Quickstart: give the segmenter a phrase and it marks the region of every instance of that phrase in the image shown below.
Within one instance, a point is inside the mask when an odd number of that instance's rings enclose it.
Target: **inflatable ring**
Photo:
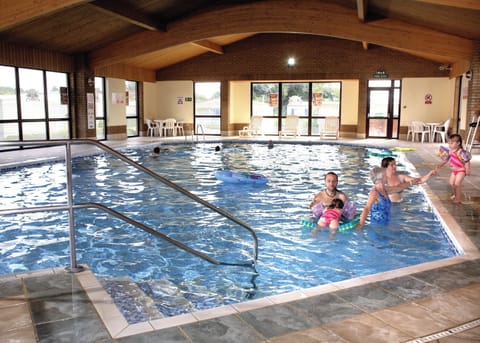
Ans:
[[[417,148],[407,147],[393,147],[388,150],[395,151],[415,151],[416,149]]]
[[[231,170],[220,170],[215,172],[215,177],[219,180],[225,182],[232,183],[257,184],[264,185],[269,181],[266,177],[260,174],[244,172]]]
[[[387,157],[394,156],[393,152],[388,150],[389,151],[379,151],[367,150],[366,153],[367,156],[383,157]]]

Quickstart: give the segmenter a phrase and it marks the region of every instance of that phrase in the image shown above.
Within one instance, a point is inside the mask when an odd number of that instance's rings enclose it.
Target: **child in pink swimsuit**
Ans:
[[[315,228],[311,233],[311,237],[314,237],[320,229],[324,228],[329,225],[330,231],[330,238],[333,238],[337,231],[340,224],[340,220],[342,215],[342,210],[344,206],[344,202],[340,199],[334,198],[331,203],[323,212]]]
[[[451,198],[454,203],[461,203],[461,185],[466,175],[470,175],[470,163],[471,155],[463,149],[461,136],[457,134],[450,135],[448,142],[450,149],[440,148],[439,155],[444,160],[435,167],[435,172],[442,167],[448,162],[450,163],[450,167],[452,171],[449,181],[449,183],[452,189],[452,194]]]

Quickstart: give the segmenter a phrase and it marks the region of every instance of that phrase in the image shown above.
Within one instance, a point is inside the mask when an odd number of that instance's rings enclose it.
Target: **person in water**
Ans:
[[[360,216],[359,225],[358,223],[357,228],[363,228],[365,224],[367,216],[370,214],[370,222],[375,223],[389,223],[391,203],[385,188],[386,176],[385,168],[377,166],[370,171],[370,177],[374,185],[370,191],[368,197],[367,202]]]
[[[152,158],[157,158],[160,154],[160,149],[159,147],[155,147],[153,150],[153,152],[148,156]]]
[[[449,137],[448,141],[449,149],[440,149],[439,154],[443,161],[435,167],[435,172],[442,167],[448,162],[450,163],[451,173],[449,181],[452,190],[452,194],[451,198],[454,203],[461,203],[461,199],[462,193],[461,188],[465,176],[470,175],[470,162],[471,156],[467,151],[463,149],[461,136],[457,134],[454,134]]]
[[[330,238],[332,239],[337,232],[340,224],[340,220],[342,215],[342,210],[344,206],[344,202],[340,199],[337,198],[332,200],[330,204],[323,212],[315,228],[312,230],[311,235],[312,238],[315,237],[319,230],[328,226],[330,230]]]
[[[418,177],[413,177],[409,175],[397,172],[397,167],[395,158],[389,156],[383,158],[381,162],[381,167],[385,168],[386,176],[386,183],[385,187],[389,197],[392,202],[401,202],[403,199],[402,191],[412,185],[416,185],[422,183],[429,181],[427,180],[435,173],[434,169],[424,176]]]
[[[341,199],[344,205],[343,208],[343,215],[347,220],[351,220],[355,215],[355,208],[353,204],[349,200],[345,193],[337,189],[338,181],[338,175],[333,172],[329,172],[325,175],[324,180],[326,188],[315,195],[309,206],[310,209],[315,217],[320,217],[322,214],[324,209],[330,205],[334,199]]]

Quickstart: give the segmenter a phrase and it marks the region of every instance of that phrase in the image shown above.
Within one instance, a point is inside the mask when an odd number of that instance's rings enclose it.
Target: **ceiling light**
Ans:
[[[289,57],[287,61],[287,65],[290,67],[294,66],[296,62],[294,57]]]

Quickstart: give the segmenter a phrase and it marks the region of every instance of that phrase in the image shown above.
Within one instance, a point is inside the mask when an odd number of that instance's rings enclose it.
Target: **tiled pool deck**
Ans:
[[[129,325],[98,281],[89,270],[75,274],[68,274],[61,268],[25,274],[0,276],[0,342],[240,342],[292,342],[299,343],[322,342],[457,342],[480,342],[480,210],[480,150],[474,150],[472,174],[464,180],[464,204],[453,205],[449,198],[448,167],[444,167],[435,178],[431,179],[425,189],[432,204],[464,250],[465,255],[384,273],[350,280],[210,310]],[[375,140],[349,140],[341,139],[341,143],[390,147],[416,147],[415,151],[404,152],[421,175],[432,168],[438,160],[435,154],[439,144],[431,143],[424,144],[401,141]],[[0,154],[0,167],[62,154],[61,150],[55,148],[41,155],[32,151]],[[138,138],[123,142],[106,142],[113,147],[151,143],[163,139]],[[226,140],[239,139],[230,137]]]

